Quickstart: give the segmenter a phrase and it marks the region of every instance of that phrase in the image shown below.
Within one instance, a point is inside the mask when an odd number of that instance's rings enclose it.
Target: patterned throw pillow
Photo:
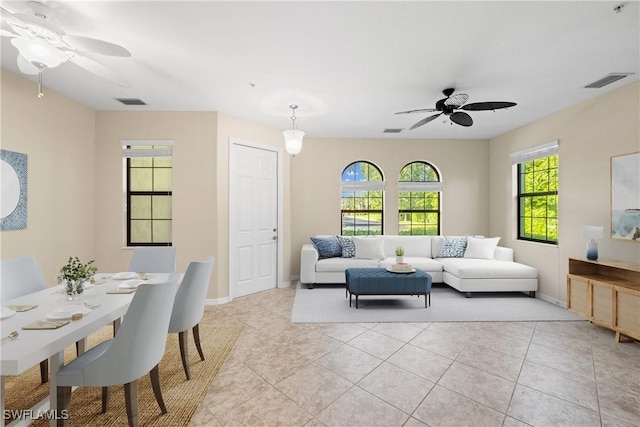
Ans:
[[[460,258],[464,256],[465,251],[467,243],[467,240],[465,236],[461,237],[448,237],[444,236],[445,241],[437,256],[439,258]]]
[[[318,238],[320,237],[312,237],[310,238],[312,242],[319,254],[319,259],[338,257],[342,257],[342,247],[339,242],[336,236]]]
[[[345,237],[337,236],[337,238],[342,248],[342,257],[345,258],[351,258],[355,257],[356,250],[355,245],[352,239],[350,238]]]

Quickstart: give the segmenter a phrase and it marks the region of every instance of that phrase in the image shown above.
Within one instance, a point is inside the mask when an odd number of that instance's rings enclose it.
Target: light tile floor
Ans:
[[[483,322],[435,323],[293,324],[289,320],[295,292],[293,287],[274,290],[237,299],[228,304],[206,308],[202,324],[245,324],[245,329],[191,422],[192,426],[461,426],[640,426],[640,346],[639,342],[615,343],[612,331],[582,322]]]

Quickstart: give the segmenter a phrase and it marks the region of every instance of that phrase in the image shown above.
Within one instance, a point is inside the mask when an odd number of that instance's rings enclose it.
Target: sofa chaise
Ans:
[[[404,262],[431,275],[433,283],[443,283],[471,297],[472,292],[505,292],[514,291],[527,292],[534,298],[538,287],[536,268],[513,261],[513,249],[497,246],[499,238],[488,238],[469,236],[415,236],[386,235],[369,237],[323,236],[311,237],[312,243],[304,244],[301,250],[300,282],[312,288],[317,284],[346,284],[345,270],[349,268],[387,268],[396,262],[395,250],[398,246],[404,249]]]

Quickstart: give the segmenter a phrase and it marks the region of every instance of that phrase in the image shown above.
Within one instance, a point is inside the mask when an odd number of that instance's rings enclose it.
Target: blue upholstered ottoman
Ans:
[[[395,273],[387,271],[385,268],[350,268],[345,271],[346,279],[346,290],[349,294],[349,303],[351,308],[352,294],[356,296],[356,310],[358,307],[358,299],[359,295],[425,295],[425,309],[430,305],[430,294],[432,279],[429,274],[421,270],[417,270],[411,273]]]

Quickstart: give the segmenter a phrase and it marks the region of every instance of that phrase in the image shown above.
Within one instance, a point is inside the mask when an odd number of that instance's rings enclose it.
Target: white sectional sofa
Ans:
[[[431,274],[433,283],[445,283],[470,297],[472,292],[494,292],[517,291],[527,292],[534,298],[538,285],[536,268],[513,261],[513,249],[497,246],[498,238],[488,239],[468,236],[414,236],[384,235],[386,236],[354,237],[322,236],[313,237],[319,242],[320,253],[316,246],[317,242],[303,245],[301,253],[300,281],[311,288],[316,284],[326,284],[345,283],[345,269],[350,268],[384,268],[396,263],[395,250],[400,245],[404,250],[404,262]],[[322,257],[320,252],[326,252],[322,244],[336,237],[343,246],[343,250],[339,256],[334,250],[330,257]],[[351,254],[344,247],[355,246],[355,255],[352,247]],[[350,240],[354,243],[343,243],[345,238]],[[464,248],[460,247],[462,241],[466,242]]]

